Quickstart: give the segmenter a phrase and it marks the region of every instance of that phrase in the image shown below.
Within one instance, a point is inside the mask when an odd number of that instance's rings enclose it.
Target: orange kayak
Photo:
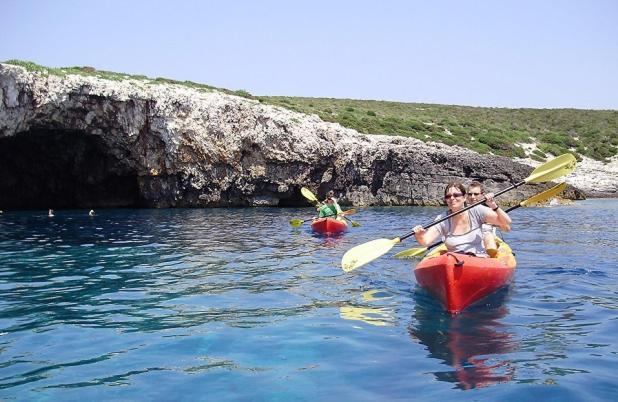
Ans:
[[[516,262],[510,247],[502,241],[498,241],[499,245],[497,258],[486,258],[447,252],[444,245],[433,251],[429,254],[415,267],[414,272],[418,284],[438,299],[449,313],[458,313],[467,307],[503,287],[507,286],[512,280],[516,266]]]
[[[345,221],[331,218],[320,218],[315,220],[311,223],[311,227],[314,232],[322,234],[337,234],[342,233],[346,231],[348,227],[347,223]]]

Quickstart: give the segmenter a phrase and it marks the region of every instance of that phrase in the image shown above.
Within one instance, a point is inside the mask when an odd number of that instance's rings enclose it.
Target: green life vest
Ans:
[[[336,218],[337,212],[335,205],[334,205],[325,204],[320,207],[319,214],[319,218],[325,217],[329,217]]]

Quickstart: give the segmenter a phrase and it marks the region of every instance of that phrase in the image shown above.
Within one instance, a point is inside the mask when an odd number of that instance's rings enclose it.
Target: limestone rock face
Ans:
[[[444,184],[452,180],[480,180],[490,190],[498,191],[524,179],[533,168],[501,157],[482,155],[460,148],[408,138],[361,134],[336,124],[324,122],[314,115],[307,115],[218,92],[136,80],[112,81],[91,76],[71,75],[63,77],[27,71],[17,66],[0,63],[0,208],[99,207],[139,206],[149,207],[288,206],[307,205],[299,190],[304,185],[321,196],[328,190],[334,189],[342,204],[365,205],[436,205],[441,203]],[[526,185],[500,196],[503,203],[516,202],[547,187]],[[571,198],[584,198],[583,193],[571,187]]]

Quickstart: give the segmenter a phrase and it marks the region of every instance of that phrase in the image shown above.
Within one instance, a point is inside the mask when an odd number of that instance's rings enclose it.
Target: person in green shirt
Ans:
[[[329,217],[336,218],[338,214],[343,213],[337,201],[334,197],[334,193],[331,189],[327,194],[326,198],[321,205],[318,206],[318,214],[319,212],[318,218]]]

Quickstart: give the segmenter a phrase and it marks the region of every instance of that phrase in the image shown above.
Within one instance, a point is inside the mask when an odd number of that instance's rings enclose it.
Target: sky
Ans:
[[[255,95],[345,98],[495,107],[618,109],[618,1],[614,0],[436,0],[432,1],[300,0],[177,0],[171,1],[143,0],[0,0],[0,62],[14,59],[30,61],[49,67],[90,66],[100,70],[192,81],[233,90],[243,89]]]

